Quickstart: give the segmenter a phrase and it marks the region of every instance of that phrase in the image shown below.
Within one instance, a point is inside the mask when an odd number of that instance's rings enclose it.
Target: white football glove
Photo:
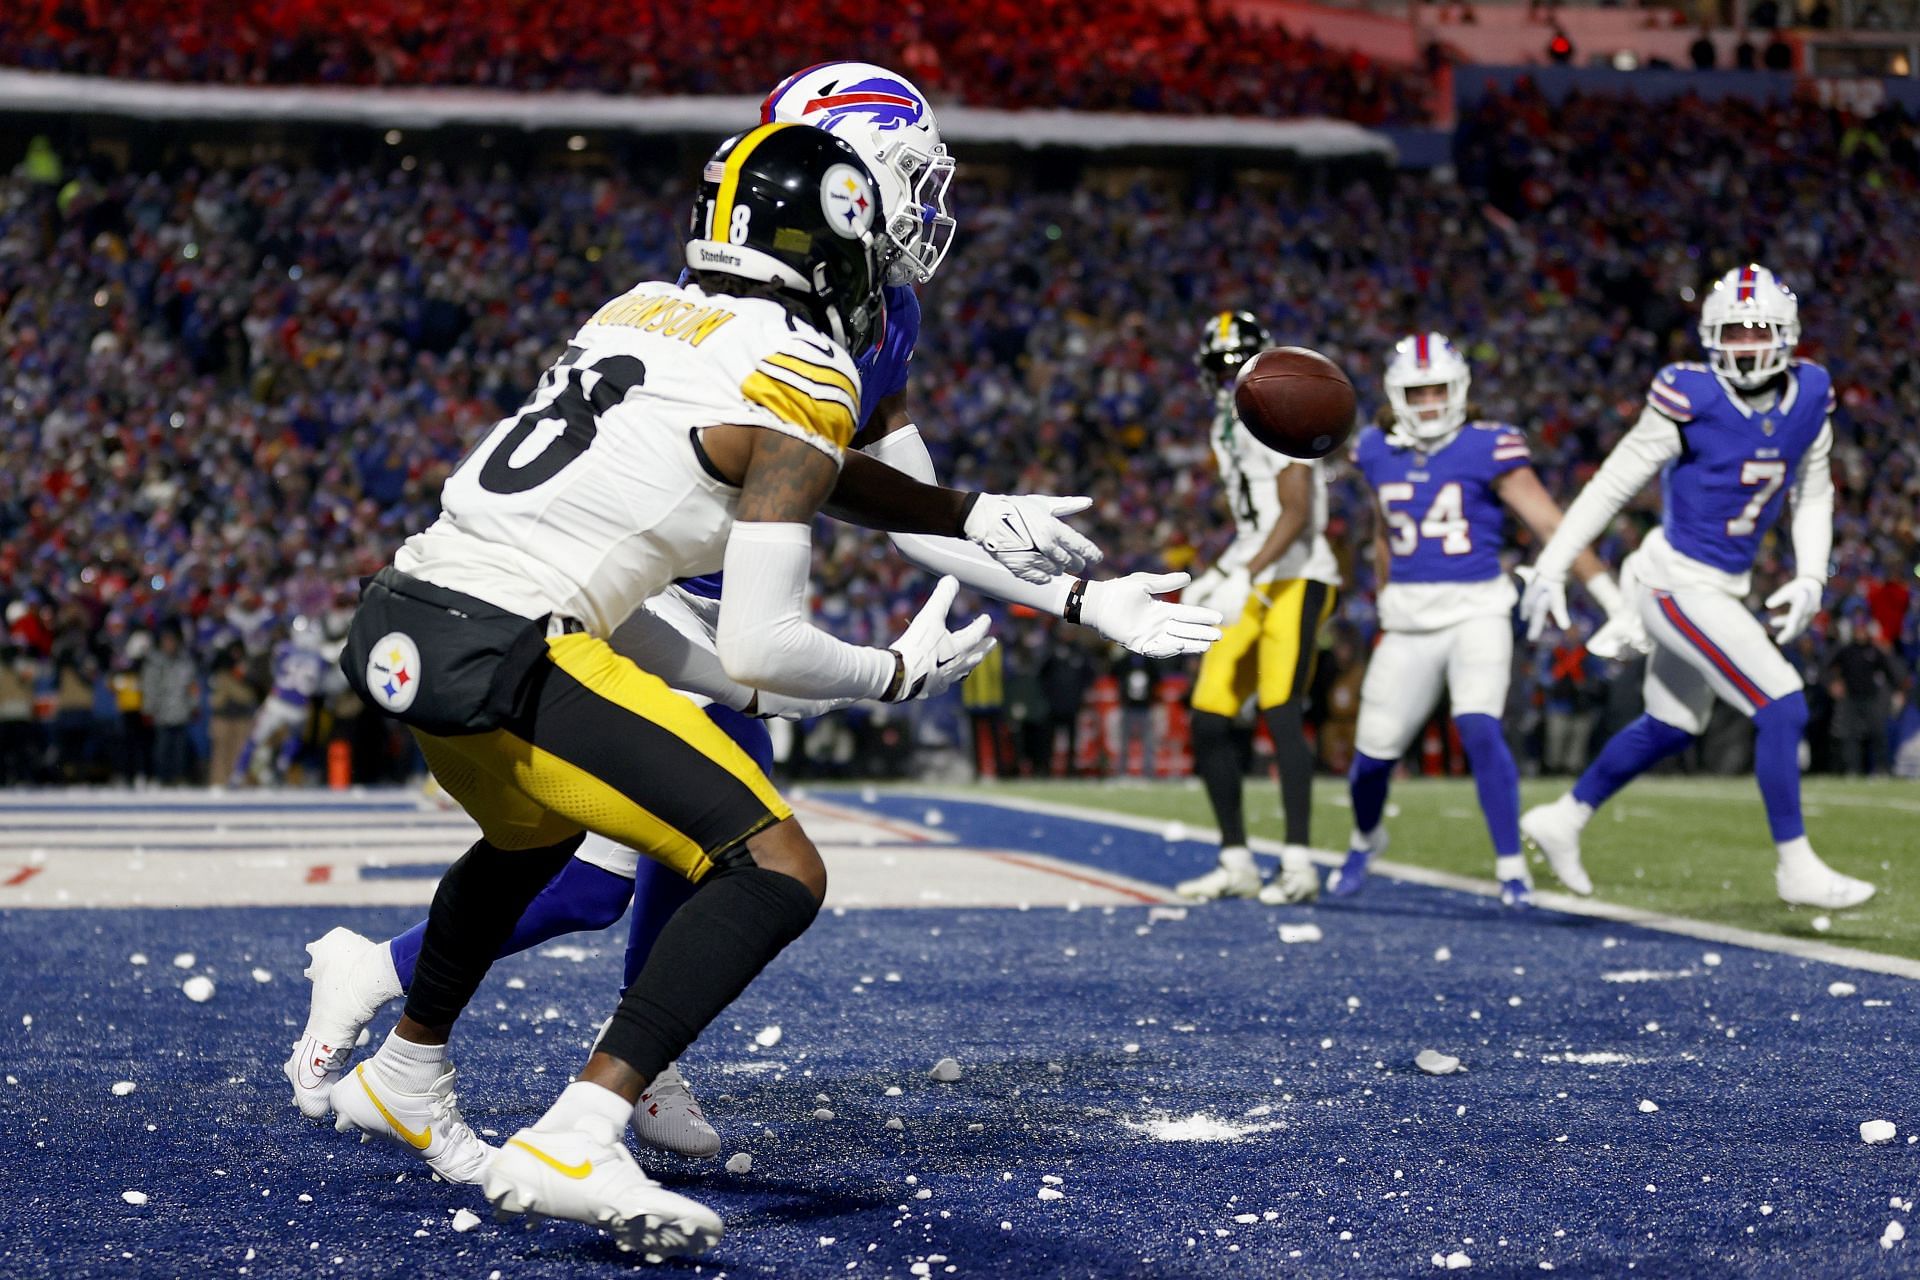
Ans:
[[[792,721],[799,721],[813,718],[846,708],[861,700],[856,698],[809,699],[796,698],[756,689],[755,701],[749,713],[761,719],[777,718]]]
[[[1227,571],[1215,566],[1202,575],[1184,592],[1183,601],[1188,605],[1213,611],[1220,615],[1220,627],[1230,627],[1238,621],[1253,590],[1250,574],[1243,569]]]
[[[991,620],[983,614],[958,631],[949,631],[946,620],[959,585],[951,575],[942,577],[917,615],[890,649],[901,658],[902,677],[889,702],[936,696],[972,671],[996,642],[986,634]]]
[[[1539,640],[1549,621],[1562,630],[1568,629],[1571,622],[1567,601],[1565,578],[1549,578],[1539,574],[1533,566],[1520,566],[1515,571],[1525,585],[1520,602],[1520,613],[1527,626],[1528,641]]]
[[[1092,498],[981,494],[976,497],[962,529],[965,535],[1021,580],[1040,585],[1062,574],[1078,576],[1102,559],[1101,549],[1058,517],[1082,512],[1092,505]]]
[[[1150,658],[1166,658],[1203,652],[1221,637],[1219,612],[1192,602],[1176,603],[1156,598],[1187,588],[1192,576],[1185,573],[1160,574],[1134,573],[1116,579],[1086,582],[1081,601],[1080,620],[1107,640]]]
[[[1767,597],[1763,605],[1770,610],[1781,610],[1770,619],[1778,643],[1784,646],[1803,635],[1820,611],[1825,583],[1809,577],[1797,577]]]
[[[1637,614],[1625,610],[1611,616],[1589,639],[1586,646],[1589,653],[1604,660],[1629,662],[1632,656],[1650,654],[1654,648],[1654,643]]]

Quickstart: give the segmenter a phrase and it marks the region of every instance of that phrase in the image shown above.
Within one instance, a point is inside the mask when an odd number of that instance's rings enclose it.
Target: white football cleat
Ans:
[[[1317,869],[1306,849],[1300,846],[1287,846],[1282,849],[1280,867],[1272,880],[1260,888],[1256,898],[1265,905],[1286,905],[1312,902],[1318,898],[1321,886]]]
[[[633,1109],[631,1125],[636,1138],[647,1146],[689,1157],[704,1158],[716,1155],[722,1145],[720,1135],[706,1118],[700,1105],[674,1063],[670,1063],[650,1082]]]
[[[1496,877],[1500,886],[1500,900],[1503,906],[1509,908],[1529,908],[1533,906],[1533,883],[1523,854],[1496,856]]]
[[[1779,897],[1788,904],[1837,910],[1859,906],[1875,895],[1876,888],[1874,884],[1837,872],[1816,857],[1796,860],[1791,867],[1783,864],[1776,868],[1776,886]]]
[[[390,957],[374,954],[387,947],[339,926],[306,947],[311,963],[303,973],[312,983],[308,1021],[283,1068],[300,1112],[310,1118],[323,1118],[328,1112],[328,1095],[342,1073],[361,1034],[383,1004],[398,994],[399,986]]]
[[[1209,901],[1231,897],[1254,898],[1260,893],[1262,884],[1259,872],[1245,848],[1222,849],[1221,860],[1216,868],[1200,876],[1178,883],[1174,889],[1178,896],[1194,900]],[[1230,858],[1230,851],[1239,856]]]
[[[338,1082],[329,1096],[340,1133],[356,1128],[366,1134],[388,1138],[414,1149],[439,1176],[453,1183],[479,1183],[498,1153],[479,1138],[461,1115],[453,1085],[456,1072],[450,1065],[424,1094],[405,1093],[392,1086],[382,1077],[377,1063],[362,1063]]]
[[[1578,809],[1565,799],[1525,811],[1520,820],[1520,830],[1524,839],[1542,852],[1554,874],[1569,891],[1585,897],[1593,893],[1592,881],[1582,867],[1580,841],[1583,824]]]
[[[595,1116],[581,1116],[573,1127],[546,1127],[547,1119],[510,1137],[484,1174],[483,1193],[501,1222],[521,1213],[560,1218],[606,1228],[623,1251],[640,1252],[650,1261],[704,1253],[720,1240],[725,1227],[719,1216],[701,1204],[657,1185],[639,1168],[616,1127]]]

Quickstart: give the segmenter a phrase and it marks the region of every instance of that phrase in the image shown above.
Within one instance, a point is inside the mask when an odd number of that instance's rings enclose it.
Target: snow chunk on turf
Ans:
[[[740,1152],[730,1157],[725,1166],[727,1172],[735,1174],[745,1174],[751,1171],[753,1159],[750,1153]]]
[[[454,1213],[451,1224],[453,1230],[461,1233],[468,1232],[480,1224],[481,1220],[479,1216],[467,1208],[461,1208]]]
[[[149,1198],[146,1193],[136,1190],[128,1190],[121,1193],[123,1201],[130,1205],[139,1206],[147,1205]]]
[[[770,1048],[776,1046],[783,1037],[783,1029],[777,1025],[768,1025],[755,1035],[754,1042],[762,1048]]]
[[[950,1083],[959,1080],[962,1074],[961,1068],[957,1061],[950,1057],[943,1057],[929,1070],[929,1076],[937,1081]]]
[[[1257,1134],[1274,1131],[1285,1127],[1283,1121],[1243,1124],[1198,1112],[1182,1117],[1161,1114],[1139,1121],[1122,1120],[1123,1127],[1162,1142],[1237,1142]]]
[[[174,967],[184,970],[193,968],[196,963],[196,956],[189,952],[177,953],[172,962]]]
[[[1473,1265],[1472,1260],[1464,1251],[1454,1251],[1445,1256],[1444,1263],[1447,1270],[1468,1269]]]
[[[1707,952],[1702,957],[1702,964],[1708,967],[1719,967],[1722,963],[1722,956],[1716,952]]]
[[[1824,933],[1831,929],[1832,922],[1830,917],[1822,915],[1812,918],[1810,924],[1814,931]]]
[[[1893,1246],[1904,1238],[1906,1233],[1903,1224],[1897,1220],[1891,1220],[1883,1232],[1879,1241],[1880,1247],[1884,1250],[1890,1250]]]
[[[115,1083],[111,1090],[114,1096],[122,1097],[132,1094],[137,1088],[135,1082],[123,1080]]]
[[[1830,996],[1837,998],[1847,998],[1856,994],[1857,988],[1853,983],[1842,981],[1836,981],[1829,984],[1827,989]]]
[[[1436,962],[1446,962],[1451,960],[1452,956],[1450,948],[1446,946],[1441,946],[1434,951],[1433,958]]]
[[[129,955],[129,964],[137,967],[142,966],[147,966],[150,962],[148,956],[143,953],[137,952]]]
[[[1189,833],[1186,824],[1177,821],[1173,821],[1166,824],[1162,832],[1163,840],[1169,843],[1175,843],[1185,841]]]
[[[251,970],[251,976],[256,983],[267,984],[273,980],[273,972],[261,967],[256,967]]]
[[[1859,1129],[1861,1140],[1866,1143],[1876,1145],[1891,1141],[1896,1136],[1897,1128],[1892,1122],[1880,1119],[1861,1122]]]
[[[1458,1072],[1461,1068],[1461,1061],[1458,1057],[1446,1054],[1433,1049],[1423,1049],[1416,1055],[1415,1064],[1419,1070],[1431,1075],[1448,1075]]]
[[[1651,1100],[1647,1099],[1641,1099],[1638,1105],[1639,1112],[1651,1114],[1660,1111],[1658,1105]]]
[[[192,1002],[203,1003],[212,998],[215,988],[213,982],[202,974],[188,978],[181,988],[184,995]]]
[[[885,1123],[884,1127],[892,1131],[904,1131],[904,1123],[902,1119],[898,1117],[890,1117]]]
[[[1065,1194],[1052,1186],[1044,1186],[1039,1189],[1037,1196],[1041,1201],[1051,1201],[1063,1199]]]
[[[1309,943],[1322,941],[1324,936],[1320,926],[1310,922],[1299,924],[1282,924],[1278,926],[1278,935],[1281,942],[1286,944]]]
[[[813,1113],[813,1118],[817,1121],[828,1121],[834,1119],[835,1114],[831,1109],[824,1107],[816,1109]]]

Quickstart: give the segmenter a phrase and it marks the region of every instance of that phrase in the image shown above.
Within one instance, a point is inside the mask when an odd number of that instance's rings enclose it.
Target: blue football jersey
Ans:
[[[1751,570],[1762,540],[1778,520],[1802,459],[1823,431],[1834,404],[1830,374],[1816,363],[1793,361],[1785,378],[1785,387],[1774,407],[1756,411],[1728,390],[1706,366],[1694,363],[1668,365],[1655,377],[1647,404],[1679,425],[1682,453],[1667,465],[1662,476],[1665,534],[1669,544],[1683,555],[1729,573],[1743,574]]]
[[[1500,477],[1531,462],[1525,437],[1518,429],[1498,422],[1468,422],[1452,439],[1435,451],[1391,444],[1378,426],[1365,429],[1355,447],[1354,462],[1373,490],[1388,531],[1391,581],[1409,583],[1477,582],[1500,577],[1505,511],[1494,487]]]
[[[863,428],[875,411],[880,401],[903,391],[906,387],[920,327],[921,311],[917,296],[910,286],[886,286],[883,291],[885,311],[881,330],[872,346],[855,361],[861,377],[860,424]],[[722,574],[713,573],[680,581],[676,584],[692,594],[709,599],[718,599],[721,591]]]

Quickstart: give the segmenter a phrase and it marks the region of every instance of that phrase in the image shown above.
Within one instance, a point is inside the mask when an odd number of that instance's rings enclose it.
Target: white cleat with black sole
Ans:
[[[396,1088],[382,1075],[377,1060],[360,1064],[340,1079],[329,1097],[336,1116],[335,1128],[342,1133],[358,1129],[362,1134],[386,1138],[412,1149],[441,1177],[453,1183],[479,1184],[498,1152],[484,1143],[462,1117],[453,1085],[456,1073],[451,1066],[434,1081],[426,1094],[413,1094]]]
[[[303,1115],[317,1120],[328,1113],[330,1092],[346,1068],[360,1035],[382,1006],[399,994],[399,983],[384,943],[377,943],[345,928],[335,928],[306,947],[311,962],[303,974],[312,982],[308,1020],[282,1070],[293,1090],[294,1102]]]
[[[616,1126],[596,1116],[582,1116],[570,1127],[542,1127],[548,1120],[511,1136],[486,1171],[482,1189],[499,1222],[521,1215],[566,1219],[606,1229],[623,1251],[639,1253],[649,1262],[704,1253],[720,1240],[725,1228],[721,1218],[706,1206],[659,1186],[639,1168]]]

